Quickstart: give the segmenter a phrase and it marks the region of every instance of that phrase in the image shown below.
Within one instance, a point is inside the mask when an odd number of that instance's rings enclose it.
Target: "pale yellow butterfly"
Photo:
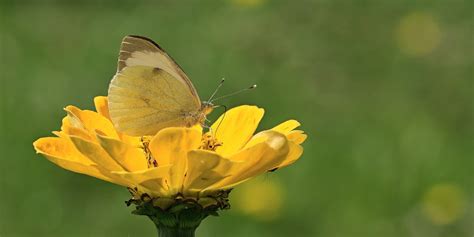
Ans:
[[[154,135],[160,130],[166,127],[181,126],[190,126],[204,122],[206,114],[210,113],[213,106],[209,103],[202,103],[193,85],[181,68],[174,61],[159,45],[147,38],[139,36],[126,36],[122,41],[120,49],[117,72],[110,83],[108,93],[108,105],[111,119],[118,131],[134,136]]]
[[[194,86],[179,65],[155,42],[145,37],[131,35],[124,37],[121,44],[117,71],[110,83],[108,93],[108,102],[110,117],[117,130],[129,135],[136,136],[154,135],[160,130],[167,127],[191,126],[204,123],[207,114],[211,112],[214,106],[211,100],[216,93],[222,82],[207,102],[201,102]]]

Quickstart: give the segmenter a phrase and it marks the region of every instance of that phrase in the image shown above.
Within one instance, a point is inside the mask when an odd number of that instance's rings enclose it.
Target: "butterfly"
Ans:
[[[191,126],[204,123],[207,115],[213,110],[214,106],[211,102],[201,102],[196,90],[188,77],[177,63],[156,43],[150,39],[142,36],[129,35],[123,38],[120,49],[117,71],[109,85],[108,94],[108,104],[110,117],[117,130],[131,136],[141,136],[154,135],[163,128],[170,127]]]

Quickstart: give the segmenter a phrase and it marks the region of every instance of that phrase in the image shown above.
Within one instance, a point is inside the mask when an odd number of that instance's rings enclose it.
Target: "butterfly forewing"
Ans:
[[[158,46],[150,40],[132,36],[128,36],[123,39],[119,60],[118,70],[109,86],[108,98],[110,117],[117,130],[133,136],[153,135],[164,127],[181,126],[186,126],[185,115],[199,110],[201,105],[196,92],[188,78],[175,62]]]
[[[156,43],[150,39],[142,36],[134,36],[130,35],[124,37],[121,44],[118,63],[117,72],[128,66],[148,66],[158,68],[164,70],[180,81],[186,84],[189,88],[188,88],[194,96],[197,103],[201,103],[196,90],[187,76],[178,64]]]

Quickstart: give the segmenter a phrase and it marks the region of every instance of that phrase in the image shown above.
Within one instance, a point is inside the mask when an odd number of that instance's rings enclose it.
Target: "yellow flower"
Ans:
[[[156,135],[148,137],[131,137],[116,131],[109,117],[106,97],[96,97],[94,101],[97,112],[80,109],[71,105],[65,108],[67,115],[62,121],[61,131],[53,133],[58,137],[46,137],[38,139],[33,145],[37,152],[45,156],[48,160],[65,169],[94,177],[129,188],[136,198],[145,195],[151,198],[171,198],[181,197],[198,199],[208,196],[214,196],[223,190],[228,190],[240,183],[270,170],[286,166],[294,162],[301,156],[303,149],[300,145],[307,137],[301,130],[293,130],[301,124],[294,120],[287,121],[271,129],[253,135],[265,111],[255,106],[239,106],[228,111],[211,126],[210,132],[204,134],[200,125],[191,128],[181,127],[172,127],[161,130]]]

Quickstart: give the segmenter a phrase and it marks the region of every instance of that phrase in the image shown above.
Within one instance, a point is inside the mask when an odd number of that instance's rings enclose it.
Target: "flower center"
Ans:
[[[201,141],[201,146],[198,148],[200,149],[214,151],[218,148],[217,147],[224,145],[223,144],[223,143],[217,140],[215,137],[208,133],[207,133],[205,134],[204,134]]]
[[[144,152],[145,156],[147,160],[148,168],[155,167],[159,166],[158,165],[157,161],[154,158],[150,150],[149,149],[150,138],[148,137],[142,136],[140,140],[142,144],[142,148]]]

